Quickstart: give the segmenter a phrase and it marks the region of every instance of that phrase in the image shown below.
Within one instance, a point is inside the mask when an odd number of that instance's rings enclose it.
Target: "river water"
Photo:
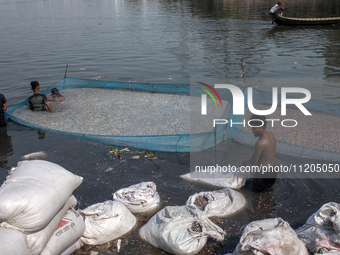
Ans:
[[[204,0],[197,1],[153,0],[103,0],[99,1],[79,0],[2,0],[0,12],[1,28],[0,75],[0,92],[6,96],[9,107],[31,96],[30,81],[39,80],[42,89],[49,87],[64,77],[66,65],[68,65],[67,77],[99,79],[117,81],[139,81],[157,83],[189,83],[191,78],[235,78],[241,75],[243,66],[246,80],[251,87],[251,81],[278,78],[290,79],[291,83],[305,81],[304,86],[310,90],[314,99],[338,104],[340,96],[340,26],[314,27],[280,27],[272,24],[262,12],[276,3],[268,0],[259,1],[241,0],[218,1]],[[23,155],[37,151],[45,151],[47,160],[57,163],[69,170],[84,177],[84,182],[75,192],[80,208],[110,199],[115,190],[143,181],[154,181],[158,186],[163,205],[183,205],[187,198],[194,193],[212,188],[200,184],[188,183],[177,177],[189,170],[189,154],[158,153],[156,160],[133,160],[126,154],[120,160],[109,155],[109,145],[83,139],[36,131],[10,122],[6,132],[2,132],[0,148],[2,159],[0,178],[4,181],[8,169],[16,165]],[[231,218],[214,220],[229,232],[226,241],[219,245],[211,241],[200,254],[222,254],[233,250],[241,234],[241,227],[253,220],[268,217],[281,217],[289,222],[294,228],[299,226],[324,203],[338,200],[339,190],[335,180],[279,180],[273,190],[260,196],[249,191],[242,191],[248,198],[247,210]],[[282,2],[288,9],[284,15],[294,17],[331,17],[340,16],[340,2],[336,0],[316,0],[312,2],[304,0]],[[152,247],[139,239],[137,229],[123,240],[123,254],[163,254],[160,250]],[[251,155],[252,148],[232,143],[226,146],[230,149],[237,147],[244,155]],[[291,162],[309,162],[308,160],[279,155],[279,160]],[[274,84],[266,85],[257,82],[256,87],[266,89]],[[103,253],[114,254],[112,247]],[[112,171],[104,172],[110,167],[114,167]],[[140,226],[146,219],[140,219]]]

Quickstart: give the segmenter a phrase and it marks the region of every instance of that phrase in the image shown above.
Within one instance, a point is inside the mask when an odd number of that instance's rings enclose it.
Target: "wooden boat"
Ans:
[[[282,16],[282,13],[275,15],[272,14],[267,11],[265,11],[266,15],[274,22],[279,25],[295,26],[306,25],[330,25],[340,23],[340,17],[320,18],[296,18],[286,17]]]

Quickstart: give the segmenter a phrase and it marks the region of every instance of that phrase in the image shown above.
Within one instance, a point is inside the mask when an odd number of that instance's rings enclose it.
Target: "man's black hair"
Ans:
[[[37,81],[31,81],[31,86],[32,90],[34,90],[39,86],[39,82]]]
[[[281,2],[276,3],[279,5],[281,5]]]
[[[249,122],[250,125],[256,127],[254,126],[259,127],[263,126],[265,129],[267,124],[266,117],[267,116],[261,115],[257,115],[255,114],[251,116]]]

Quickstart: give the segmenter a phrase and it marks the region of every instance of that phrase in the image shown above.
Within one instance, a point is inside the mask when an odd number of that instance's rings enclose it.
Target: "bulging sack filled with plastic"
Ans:
[[[309,251],[317,253],[325,253],[328,251],[333,253],[337,251],[340,255],[340,204],[333,202],[329,202],[322,206],[317,212],[310,216],[305,224],[301,227],[295,230],[299,238],[306,246]]]
[[[77,202],[76,198],[73,196],[71,196],[64,206],[56,215],[45,228],[35,233],[27,235],[27,243],[29,248],[32,255],[39,255],[43,250],[49,241],[58,225],[69,208],[74,206],[78,203]]]
[[[41,255],[49,255],[60,254],[75,242],[79,240],[85,230],[85,224],[84,220],[77,211],[76,212],[74,208],[70,208],[63,217],[53,234],[46,245],[44,249],[41,253]]]
[[[240,240],[233,254],[234,255],[262,255],[266,254],[275,255],[308,255],[308,251],[302,242],[298,238],[296,234],[289,224],[280,218],[276,218],[272,219],[268,219],[256,221],[249,223],[244,230]]]
[[[134,226],[136,222],[136,217],[129,211],[125,205],[120,202],[108,200],[103,203],[99,203],[92,205],[87,208],[83,210],[79,210],[80,214],[84,214],[85,220],[85,230],[80,240],[85,244],[92,245],[97,245],[105,243],[115,239],[125,234],[131,230]]]
[[[65,204],[73,192],[82,182],[82,177],[77,176],[58,165],[44,160],[33,160],[31,161],[21,161],[15,169],[11,170],[10,174],[0,188],[0,220],[4,221],[13,226],[13,227],[26,233],[33,233],[45,228],[58,212]]]
[[[172,254],[197,254],[205,245],[210,236],[218,241],[223,241],[225,233],[222,229],[209,220],[205,214],[196,209],[185,206],[167,206],[153,216],[140,230],[140,236],[146,241],[154,246],[158,247]]]
[[[25,234],[17,230],[9,229],[0,227],[0,254],[9,255],[31,255],[30,251],[29,251],[27,243]]]
[[[197,208],[203,212],[209,217],[215,216],[220,217],[226,216],[238,211],[244,206],[246,201],[244,197],[241,193],[231,189],[226,188],[226,189],[219,190],[208,192],[203,192],[197,193],[189,197],[189,198],[185,204],[189,206],[193,206]]]
[[[113,194],[113,200],[118,201],[122,203],[133,213],[146,212],[157,208],[160,203],[160,197],[157,191],[156,192],[156,187],[155,183],[151,182],[144,182],[139,184],[133,185],[127,188],[121,189],[117,191]]]

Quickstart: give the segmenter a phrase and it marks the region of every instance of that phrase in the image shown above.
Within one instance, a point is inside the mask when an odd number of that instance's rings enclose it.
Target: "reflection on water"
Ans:
[[[10,137],[7,133],[7,128],[6,126],[4,127],[0,127],[0,168],[9,169],[8,158],[9,156],[13,155],[14,152],[13,152],[11,136]]]
[[[250,221],[254,221],[263,219],[268,218],[274,218],[277,204],[276,203],[275,190],[271,188],[261,193],[256,193],[252,192],[251,195],[251,201],[252,209],[248,209],[249,219]]]
[[[0,58],[1,93],[5,95],[10,106],[31,96],[30,81],[38,79],[43,90],[65,77],[65,66],[69,64],[68,76],[80,78],[100,77],[104,80],[134,80],[167,83],[189,83],[190,78],[212,78],[239,77],[243,71],[239,60],[243,59],[246,81],[250,78],[316,78],[316,83],[308,85],[313,93],[320,93],[320,98],[331,101],[339,98],[340,44],[340,26],[320,27],[279,27],[272,24],[263,13],[264,9],[268,10],[276,1],[230,0],[217,1],[205,0],[147,0],[141,1],[129,0],[103,1],[69,0],[38,1],[34,0],[4,0],[0,9],[1,31],[2,36]],[[10,123],[6,131],[0,132],[1,180],[5,180],[8,168],[15,166],[22,156],[37,151],[47,151],[48,159],[83,177],[85,182],[75,191],[81,210],[89,205],[111,199],[113,191],[144,181],[154,181],[161,195],[162,205],[183,205],[188,197],[197,192],[214,189],[203,185],[184,181],[178,176],[188,172],[188,154],[157,153],[158,160],[134,160],[130,158],[112,159],[108,156],[108,145],[82,139],[48,133],[42,133]],[[302,225],[310,215],[326,202],[337,201],[339,193],[338,179],[280,180],[273,187],[272,191],[261,194],[254,194],[246,190],[241,191],[248,200],[247,209],[228,218],[213,220],[227,232],[226,240],[220,245],[210,241],[200,254],[222,254],[233,251],[242,233],[242,228],[252,220],[268,217],[281,217],[295,228]],[[298,0],[282,2],[288,9],[284,15],[295,17],[317,17],[340,16],[340,2],[336,0]],[[161,250],[152,247],[140,239],[137,228],[128,236],[123,238],[124,249],[122,254],[163,254]],[[233,143],[222,157],[226,163],[250,156],[253,149]],[[309,159],[300,159],[279,155],[280,160],[288,164],[300,161],[309,163]],[[113,171],[105,172],[108,167],[113,167]],[[140,220],[141,225],[148,218]]]
[[[38,130],[38,133],[39,139],[44,139],[46,134],[46,132]]]
[[[96,3],[81,0],[65,1],[12,1],[6,0],[0,12],[2,28],[2,50],[0,54],[0,74],[3,79],[2,88],[10,106],[28,97],[30,80],[39,80],[43,89],[63,78],[66,64],[69,64],[68,77],[86,78],[97,77],[107,80],[118,80],[127,76],[131,80],[169,83],[189,83],[189,78],[211,77],[215,78],[239,77],[241,73],[240,59],[244,59],[245,73],[246,77],[269,77],[286,76],[298,78],[305,77],[337,77],[340,65],[339,26],[307,28],[278,27],[272,24],[263,13],[263,9],[269,9],[275,2],[267,0],[263,1],[209,1],[174,1],[170,0],[138,1],[101,1]],[[316,0],[311,3],[306,0],[282,3],[288,7],[287,15],[340,16],[339,2],[335,0]],[[327,88],[331,94],[338,94],[339,84],[336,89]]]

